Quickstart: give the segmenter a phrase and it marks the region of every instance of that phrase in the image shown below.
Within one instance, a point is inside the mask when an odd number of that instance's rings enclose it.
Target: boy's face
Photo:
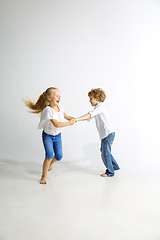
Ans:
[[[99,102],[98,98],[95,98],[91,96],[89,96],[90,100],[89,102],[90,102],[92,106],[96,106]]]

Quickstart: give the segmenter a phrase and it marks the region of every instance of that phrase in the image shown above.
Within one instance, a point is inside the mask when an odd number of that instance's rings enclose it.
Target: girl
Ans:
[[[42,184],[47,184],[46,177],[47,179],[47,172],[51,170],[53,166],[52,166],[54,162],[60,161],[62,158],[62,151],[61,130],[62,128],[67,126],[72,125],[76,122],[75,121],[72,117],[66,115],[62,106],[59,104],[61,99],[60,91],[57,88],[51,87],[44,92],[39,97],[36,103],[31,102],[33,101],[28,100],[24,100],[25,105],[31,109],[32,111],[30,112],[37,114],[41,113],[41,116],[40,121],[38,125],[38,129],[43,129],[42,136],[43,143],[45,151],[45,159],[43,165],[43,169],[42,176],[40,182]],[[64,118],[69,121],[68,122],[64,122]]]

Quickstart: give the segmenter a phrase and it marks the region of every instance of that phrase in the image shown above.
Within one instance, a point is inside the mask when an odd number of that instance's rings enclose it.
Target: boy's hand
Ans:
[[[74,119],[76,123],[77,122],[80,120],[77,118]]]

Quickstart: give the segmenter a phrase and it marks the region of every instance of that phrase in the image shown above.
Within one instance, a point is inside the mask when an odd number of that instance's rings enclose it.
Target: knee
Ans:
[[[47,162],[51,162],[52,160],[52,158],[50,158],[46,157],[45,160]]]
[[[58,153],[59,154],[56,154],[55,158],[57,158],[55,159],[59,161],[63,158],[63,154],[62,153]]]

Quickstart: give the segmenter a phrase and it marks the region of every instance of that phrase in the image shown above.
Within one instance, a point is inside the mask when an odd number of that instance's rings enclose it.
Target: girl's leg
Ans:
[[[51,171],[53,167],[53,163],[54,163],[59,161],[54,158],[56,157],[54,157],[51,162],[49,166],[48,171]]]
[[[53,142],[53,147],[55,155],[50,164],[48,171],[50,171],[53,167],[53,163],[57,162],[61,160],[63,156],[62,150],[62,146],[61,133],[59,134],[55,136],[54,135]]]
[[[40,182],[41,184],[45,184],[47,183],[46,180],[48,170],[50,165],[53,158],[53,138],[55,138],[51,135],[46,134],[43,130],[42,137],[43,143],[45,151],[45,159],[43,164],[43,168],[42,175]]]
[[[47,181],[46,181],[48,169],[52,160],[52,158],[48,159],[46,158],[44,161],[43,165],[43,169],[42,176],[40,182],[42,184],[47,184]]]
[[[54,158],[55,160],[53,161],[57,160],[55,161],[60,161],[62,159],[63,155],[62,149],[62,145],[61,132],[60,134],[56,135],[54,139],[53,146],[54,151],[55,155]]]

